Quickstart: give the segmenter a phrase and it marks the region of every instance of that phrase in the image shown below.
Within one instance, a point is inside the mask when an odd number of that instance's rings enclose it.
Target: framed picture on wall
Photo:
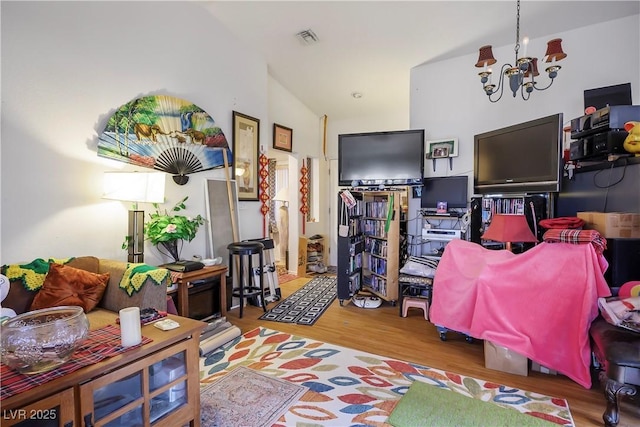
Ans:
[[[233,164],[232,173],[237,182],[238,201],[258,201],[259,184],[258,180],[259,164],[258,160],[259,154],[259,119],[234,111],[233,112]]]
[[[458,157],[458,138],[451,138],[447,139],[426,141],[426,156],[428,159],[432,159],[452,157]]]
[[[278,124],[274,123],[273,134],[273,148],[276,149],[285,151],[292,152],[292,129]]]

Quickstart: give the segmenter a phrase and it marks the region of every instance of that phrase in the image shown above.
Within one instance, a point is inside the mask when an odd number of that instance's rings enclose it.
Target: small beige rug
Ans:
[[[241,366],[236,368],[213,383],[201,389],[201,427],[254,427],[271,426],[308,390],[306,387],[295,384],[282,379],[266,375],[245,367]]]
[[[278,280],[279,284],[281,284],[289,282],[293,280],[298,279],[298,277],[297,275],[289,274],[284,274],[279,276],[278,275]]]

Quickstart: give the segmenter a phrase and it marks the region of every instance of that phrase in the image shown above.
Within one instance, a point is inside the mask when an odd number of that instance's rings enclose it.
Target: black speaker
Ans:
[[[612,295],[617,295],[619,289],[624,283],[634,280],[640,280],[640,238],[607,238],[607,248],[604,252],[605,257],[609,263],[609,267],[605,273],[604,276],[612,290]]]
[[[472,197],[470,205],[471,210],[469,227],[470,233],[470,241],[476,243],[481,244],[482,226],[482,197]]]

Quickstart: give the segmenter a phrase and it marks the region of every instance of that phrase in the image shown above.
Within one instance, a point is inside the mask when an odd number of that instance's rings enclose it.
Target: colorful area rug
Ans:
[[[301,325],[313,325],[335,299],[337,295],[336,277],[332,276],[319,276],[313,278],[306,284],[260,317],[261,320],[266,320],[285,323],[295,323]]]
[[[488,405],[497,405],[564,426],[573,426],[573,422],[566,400],[551,397],[428,367],[329,344],[299,336],[261,327],[248,332],[223,346],[205,358],[201,358],[200,373],[202,387],[214,382],[239,366],[243,366],[306,387],[310,389],[273,425],[280,427],[296,425],[335,426],[365,425],[383,427],[390,427],[386,420],[414,381],[419,381],[483,401]],[[257,408],[261,402],[254,402]]]
[[[307,391],[306,387],[275,377],[263,374],[259,372],[239,365],[235,369],[201,390],[201,427],[228,426],[259,427],[272,425]]]

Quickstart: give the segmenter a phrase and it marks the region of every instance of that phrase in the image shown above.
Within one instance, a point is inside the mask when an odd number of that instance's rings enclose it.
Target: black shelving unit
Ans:
[[[554,218],[556,193],[538,193],[534,194],[506,194],[499,196],[481,196],[472,198],[471,203],[470,241],[477,243],[482,243],[481,237],[490,221],[493,214],[524,214],[532,231],[537,231],[537,235],[538,241],[542,241],[543,234],[546,230],[539,226],[541,219]]]
[[[337,292],[340,305],[342,306],[345,300],[349,299],[361,289],[363,280],[362,269],[364,246],[364,236],[361,229],[362,209],[363,209],[361,195],[355,192],[357,205],[351,208],[346,208],[339,194],[338,203],[341,209],[346,209],[348,228],[349,231],[347,236],[341,236],[338,232]]]

